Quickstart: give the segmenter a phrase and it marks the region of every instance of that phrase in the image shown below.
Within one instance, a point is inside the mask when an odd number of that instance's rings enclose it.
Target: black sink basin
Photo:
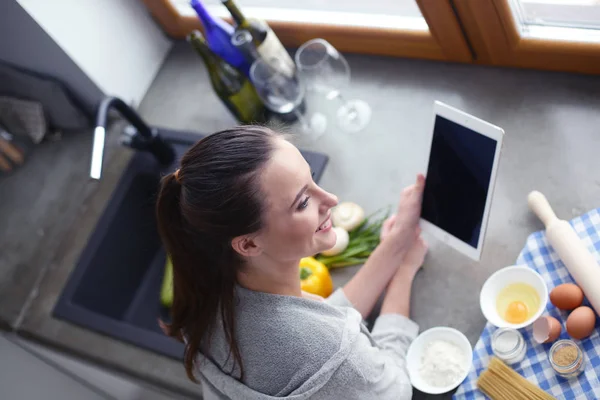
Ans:
[[[159,239],[154,212],[154,204],[161,175],[173,171],[177,164],[165,168],[160,166],[149,153],[136,152],[120,180],[53,311],[54,316],[150,350],[179,359],[183,357],[183,345],[163,334],[157,324],[158,317],[168,321],[168,310],[160,304],[159,296],[166,256]],[[160,134],[174,146],[178,160],[188,148],[201,137],[197,134],[160,129]],[[302,152],[313,171],[315,181],[319,180],[327,163],[327,156],[311,152]]]

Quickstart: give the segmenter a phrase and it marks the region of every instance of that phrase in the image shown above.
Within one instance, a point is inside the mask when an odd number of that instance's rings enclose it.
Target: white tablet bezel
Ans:
[[[504,130],[487,122],[438,101],[435,101],[434,106],[433,120],[431,127],[431,140],[423,171],[427,171],[430,157],[433,138],[433,132],[437,116],[445,118],[489,138],[493,139],[497,142],[485,206],[478,243],[476,249],[446,231],[422,218],[420,219],[420,223],[422,230],[452,247],[460,252],[476,261],[480,260],[489,217],[501,151],[503,142]]]

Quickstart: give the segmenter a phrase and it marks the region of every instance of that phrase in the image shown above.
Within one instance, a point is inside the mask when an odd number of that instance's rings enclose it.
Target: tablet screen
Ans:
[[[422,205],[422,218],[435,225],[476,249],[479,241],[494,160],[497,141],[447,119],[437,115],[435,120],[431,150]]]

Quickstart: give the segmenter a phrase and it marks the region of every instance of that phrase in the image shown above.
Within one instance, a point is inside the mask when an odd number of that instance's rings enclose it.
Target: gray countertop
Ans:
[[[335,103],[311,99],[308,111],[318,109],[331,117],[327,134],[314,143],[298,133],[297,146],[330,154],[330,162],[321,181],[322,186],[345,200],[357,202],[370,211],[396,203],[402,187],[412,182],[416,173],[423,169],[432,122],[432,103],[438,99],[506,129],[505,141],[482,260],[477,264],[444,245],[432,241],[423,271],[416,277],[412,300],[412,316],[422,330],[439,325],[451,326],[463,331],[474,345],[486,321],[479,310],[478,295],[484,280],[495,270],[513,263],[530,233],[542,227],[527,209],[526,196],[530,190],[537,189],[546,194],[559,216],[567,219],[600,205],[600,180],[598,151],[600,146],[600,78],[596,77],[375,57],[349,56],[353,79],[352,86],[344,92],[346,97],[366,100],[373,109],[372,122],[364,132],[353,134],[342,133],[335,125]],[[49,159],[43,173],[49,186],[56,180],[63,183],[43,206],[33,200],[39,185],[34,178],[23,180],[22,188],[13,183],[14,196],[0,196],[0,211],[10,219],[10,210],[20,201],[57,212],[51,237],[48,232],[40,239],[26,235],[36,231],[34,219],[31,227],[11,239],[10,258],[3,254],[0,260],[12,263],[0,283],[0,318],[22,334],[108,366],[191,395],[199,389],[188,382],[180,363],[53,318],[50,313],[129,157],[128,151],[114,146],[101,183],[90,183],[84,180],[88,166],[90,138],[86,136],[65,138],[59,159]],[[204,68],[184,42],[176,45],[140,107],[140,112],[150,124],[209,133],[230,126],[235,122],[211,91]],[[349,278],[356,268],[334,271],[334,279],[339,285]],[[66,201],[60,197],[75,196],[76,200]],[[6,287],[17,295],[5,294]],[[2,241],[10,235],[3,231]]]
[[[0,260],[0,325],[7,327],[18,325],[23,307],[40,278],[48,263],[48,257],[60,242],[70,223],[74,219],[73,210],[80,204],[86,189],[79,175],[85,174],[85,164],[88,158],[87,153],[91,144],[90,132],[73,132],[64,136],[62,141],[47,142],[40,146],[29,156],[25,165],[10,175],[0,178]]]

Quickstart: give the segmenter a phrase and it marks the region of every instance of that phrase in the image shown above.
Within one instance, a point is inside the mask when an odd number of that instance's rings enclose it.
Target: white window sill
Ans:
[[[429,30],[427,23],[423,17],[409,16],[400,16],[375,14],[329,11],[319,11],[300,9],[263,7],[247,7],[244,7],[244,12],[248,17],[259,16],[262,20],[296,23],[304,23],[330,25],[353,27],[362,27],[383,29],[402,30],[421,32]],[[220,5],[207,5],[206,7],[211,14],[223,18],[230,16],[226,8]],[[188,4],[177,1],[173,4],[182,16],[196,16],[194,11]]]
[[[521,27],[521,37],[544,40],[550,40],[570,42],[600,43],[600,30],[563,27],[546,26],[538,25],[526,25]]]

